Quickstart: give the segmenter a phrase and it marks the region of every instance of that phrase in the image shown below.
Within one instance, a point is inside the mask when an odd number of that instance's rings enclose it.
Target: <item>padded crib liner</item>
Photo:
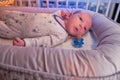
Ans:
[[[120,63],[119,65],[120,59],[120,25],[117,24],[110,20],[104,16],[98,13],[92,12],[93,11],[88,11],[92,16],[93,23],[92,27],[98,38],[99,42],[96,48],[95,48],[91,50],[85,50],[79,49],[81,50],[65,49],[56,48],[42,47],[21,47],[4,45],[0,45],[0,74],[3,79],[5,75],[7,76],[10,77],[24,78],[22,79],[29,78],[27,77],[32,78],[28,80],[30,80],[34,79],[39,80],[44,80],[42,79],[49,80],[87,80],[88,78],[91,80],[119,80],[120,78]],[[32,8],[24,8],[24,9],[29,10]],[[48,9],[48,11],[52,11],[54,9]],[[5,8],[0,8],[0,10],[3,9]],[[42,9],[37,9],[38,11]],[[36,9],[36,8],[32,9],[32,10]],[[5,74],[6,75],[2,74],[5,73]]]
[[[116,72],[108,75],[100,76],[93,76],[85,75],[87,76],[82,76],[71,74],[63,74],[48,72],[46,70],[44,71],[39,70],[39,69],[37,70],[28,68],[23,65],[18,66],[9,64],[7,63],[2,63],[1,61],[0,66],[0,76],[1,74],[0,79],[3,80],[26,80],[26,79],[29,80],[88,80],[86,79],[95,80],[119,80],[120,78],[120,72]],[[13,52],[13,54],[15,53],[13,49],[16,47],[6,46],[4,45],[0,47],[1,48],[6,49],[6,52],[3,54],[9,54],[9,52]],[[37,53],[39,49],[40,51],[44,49],[44,51],[49,50],[53,51],[53,49],[51,48],[41,48],[43,49],[36,48],[36,49],[34,48]],[[22,46],[21,48],[18,49],[18,51],[22,49],[24,51],[21,51],[23,52],[27,50],[32,50],[33,52],[33,48],[24,48],[24,50]],[[72,52],[76,53],[74,52],[78,53],[76,51],[72,51]],[[19,53],[17,54],[21,53],[21,52],[17,52]],[[18,48],[17,46],[16,49]],[[103,69],[102,71],[104,72]]]
[[[93,76],[92,77],[88,76],[80,76],[66,75],[53,74],[51,73],[43,72],[31,70],[21,68],[13,67],[12,65],[12,67],[9,65],[5,65],[7,66],[7,68],[3,66],[6,66],[2,64],[0,64],[0,76],[1,74],[0,79],[3,80],[119,80],[120,78],[120,72],[115,73],[110,75],[104,76],[95,76],[97,77]]]

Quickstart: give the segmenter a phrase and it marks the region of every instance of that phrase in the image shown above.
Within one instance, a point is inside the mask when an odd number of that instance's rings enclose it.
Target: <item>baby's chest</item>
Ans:
[[[54,20],[54,18],[42,16],[36,16],[35,18],[30,21],[29,25],[29,29],[31,29],[31,31],[42,33],[53,34],[53,33],[57,33],[62,30],[61,29],[62,27],[58,24],[56,20]]]

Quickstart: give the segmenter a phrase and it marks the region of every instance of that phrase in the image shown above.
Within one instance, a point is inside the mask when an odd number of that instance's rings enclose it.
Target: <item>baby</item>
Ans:
[[[28,35],[28,37],[26,36],[23,37],[19,36],[15,36],[12,38],[16,37],[13,41],[13,45],[18,46],[48,46],[53,47],[64,42],[67,39],[68,35],[68,34],[75,37],[79,37],[82,36],[90,29],[92,22],[91,16],[86,12],[84,11],[77,11],[73,13],[67,13],[64,11],[59,11],[61,12],[61,16],[60,16],[53,14],[52,15],[53,18],[49,21],[51,15],[47,14],[47,17],[44,16],[46,15],[45,14],[41,15],[42,16],[42,17],[40,17],[40,15],[37,16],[41,20],[35,20],[35,18],[33,18],[33,20],[29,18],[27,19],[29,20],[25,20],[23,21],[28,22],[30,23],[26,24],[24,23],[27,27],[24,26],[25,31],[21,31],[19,31],[24,33],[26,30],[26,33],[23,35],[27,34],[25,35]],[[39,27],[41,26],[43,27],[39,29],[37,25],[33,27],[37,27],[36,29],[34,29],[32,28],[32,31],[37,33],[35,35],[27,30],[29,29],[27,28],[31,29],[29,26],[32,26],[33,23],[38,24],[39,22]],[[45,24],[47,20],[48,20],[50,24],[48,25]],[[26,16],[33,16],[33,15],[33,13],[28,13],[31,14]],[[15,18],[13,18],[17,20],[17,23],[20,21]],[[21,16],[27,15],[25,14],[21,14]],[[49,25],[53,23],[56,25]],[[51,26],[54,26],[52,30],[51,27]],[[32,34],[30,35],[29,37],[28,33]],[[41,22],[45,22],[44,24]],[[34,15],[37,15],[37,13],[35,14]],[[42,14],[43,13],[38,13],[40,14]],[[47,18],[48,19],[44,19],[46,20],[43,19],[46,18]],[[34,35],[34,36],[30,36],[32,35]],[[37,35],[40,34],[42,35]],[[40,33],[39,31],[40,29]],[[47,27],[48,26],[50,27]],[[44,27],[46,28],[43,28]],[[42,34],[43,33],[45,34]]]
[[[68,16],[65,16],[64,25],[65,30],[71,35],[75,37],[83,36],[90,28],[92,24],[92,18],[91,17],[87,12],[83,11],[78,11],[74,12],[72,15],[72,13],[68,14],[65,14],[66,15]],[[62,13],[63,15],[64,13],[63,11]]]

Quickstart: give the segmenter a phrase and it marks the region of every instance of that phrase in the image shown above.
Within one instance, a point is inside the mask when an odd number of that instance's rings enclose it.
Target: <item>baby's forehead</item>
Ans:
[[[91,26],[92,20],[91,16],[86,12],[84,11],[79,11],[74,14],[78,14],[78,16],[82,16],[81,17],[84,23],[85,22],[86,22],[86,26],[84,27],[89,28]]]
[[[89,15],[90,14],[84,11],[81,11],[74,13],[78,15],[78,17],[84,18],[82,19],[86,18],[91,20],[93,18]]]

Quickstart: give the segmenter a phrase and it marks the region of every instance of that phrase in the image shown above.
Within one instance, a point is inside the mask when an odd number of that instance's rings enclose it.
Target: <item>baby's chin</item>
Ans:
[[[69,30],[66,32],[68,32],[70,36],[75,37],[83,36],[80,34],[75,34],[75,32]]]
[[[72,37],[78,37],[79,38],[83,36],[82,34],[80,35],[75,35]]]
[[[80,35],[73,34],[69,34],[73,37],[79,37]]]

